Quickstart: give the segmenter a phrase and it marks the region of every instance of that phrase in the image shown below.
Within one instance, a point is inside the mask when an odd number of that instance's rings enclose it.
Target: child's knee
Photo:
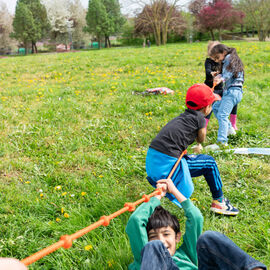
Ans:
[[[228,118],[229,114],[228,112],[223,111],[219,111],[216,115],[217,119],[220,120],[224,120]]]
[[[162,241],[158,240],[151,240],[153,241],[149,241],[144,247],[144,249],[149,249],[147,248],[152,249],[160,249],[165,248],[164,243],[163,245]]]
[[[201,235],[200,236],[198,239],[197,244],[197,249],[203,247],[212,246],[214,242],[215,243],[219,233],[214,231],[207,231],[205,232]]]

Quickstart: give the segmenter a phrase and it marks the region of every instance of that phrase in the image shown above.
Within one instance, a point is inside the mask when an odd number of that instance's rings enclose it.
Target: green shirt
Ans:
[[[188,199],[181,203],[184,210],[186,218],[187,218],[185,226],[186,226],[186,230],[183,239],[183,244],[177,249],[175,254],[173,255],[173,259],[177,266],[182,270],[189,270],[198,269],[197,264],[197,259],[196,246],[198,238],[202,232],[203,224],[203,218],[198,208]],[[154,211],[157,206],[160,205],[160,200],[154,197],[152,197],[148,203],[143,203],[131,216],[127,224],[126,229],[130,242],[132,251],[134,256],[134,262],[128,266],[130,270],[139,270],[141,262],[141,251],[142,249],[148,241],[146,226],[149,218]]]

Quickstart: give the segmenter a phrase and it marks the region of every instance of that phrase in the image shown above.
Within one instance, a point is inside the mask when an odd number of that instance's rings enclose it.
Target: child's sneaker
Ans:
[[[207,146],[206,145],[205,149],[208,150],[214,151],[219,149],[220,148],[219,145],[216,144],[212,144]]]
[[[236,135],[236,133],[235,129],[232,127],[228,129],[227,136],[232,135]]]
[[[219,148],[224,149],[228,147],[228,143],[227,142],[221,143],[223,142],[218,142],[218,144],[212,144],[205,147],[205,150],[211,151],[215,151],[221,149]]]
[[[210,210],[218,214],[228,215],[233,216],[237,215],[239,212],[239,210],[232,206],[227,198],[224,197],[224,198],[222,202],[220,202],[217,200],[213,200],[212,203]]]

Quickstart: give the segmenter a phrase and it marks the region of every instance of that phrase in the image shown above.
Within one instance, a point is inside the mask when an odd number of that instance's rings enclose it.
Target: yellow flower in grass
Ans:
[[[85,192],[81,192],[81,196],[86,196],[87,193]]]
[[[44,194],[42,193],[40,193],[40,197],[43,198],[44,196]]]
[[[56,222],[60,222],[61,220],[58,216],[56,219]]]
[[[64,196],[68,193],[66,192],[64,192],[63,191],[62,196]]]
[[[61,214],[65,213],[64,212],[64,208],[62,206],[61,210]]]
[[[109,267],[109,268],[113,267],[113,266],[115,263],[113,259],[111,260],[110,260],[107,262]]]
[[[61,185],[56,186],[54,189],[57,190],[61,190],[62,189]]]
[[[67,218],[69,218],[69,214],[68,213],[64,213],[64,217]]]
[[[93,246],[92,245],[88,245],[83,248],[87,251],[89,251],[93,249]]]

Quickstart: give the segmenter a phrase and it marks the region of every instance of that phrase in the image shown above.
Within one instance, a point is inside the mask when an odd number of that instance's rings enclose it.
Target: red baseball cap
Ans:
[[[205,84],[193,84],[188,90],[186,96],[186,105],[189,109],[198,110],[211,104],[215,101],[220,100],[222,98],[218,95],[213,93],[212,89]]]

